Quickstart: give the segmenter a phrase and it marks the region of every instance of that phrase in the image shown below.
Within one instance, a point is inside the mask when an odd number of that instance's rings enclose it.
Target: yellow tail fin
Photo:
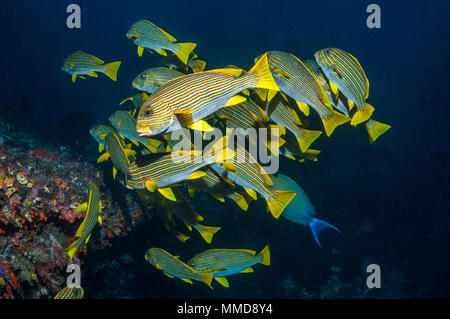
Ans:
[[[332,134],[336,127],[350,121],[349,117],[338,112],[333,110],[329,110],[333,113],[331,117],[325,118],[326,117],[321,117],[327,136],[329,136]]]
[[[351,123],[349,123],[353,126],[355,126],[370,119],[371,116],[374,111],[374,108],[368,103],[366,103],[364,109],[362,110],[357,110],[351,120]]]
[[[305,152],[309,147],[322,133],[321,131],[316,131],[303,129],[300,129],[304,135],[296,138],[299,144],[300,148],[302,152]]]
[[[117,73],[119,68],[121,64],[121,61],[117,61],[107,64],[105,64],[106,69],[104,72],[104,74],[114,81],[117,81]]]
[[[69,255],[70,259],[71,260],[72,260],[74,256],[77,251],[78,247],[77,248],[79,239],[76,240],[66,248],[65,247],[65,252]]]
[[[192,71],[195,73],[204,71],[206,64],[206,62],[202,60],[194,60],[193,62]]]
[[[266,245],[263,249],[263,250],[257,255],[262,256],[261,264],[269,266],[270,264],[270,245]]]
[[[194,49],[198,45],[194,43],[178,43],[180,51],[179,49],[179,51],[175,53],[180,60],[185,64],[189,63],[188,62],[189,56]]]
[[[222,228],[220,227],[213,227],[205,226],[198,224],[193,227],[196,228],[205,241],[209,244],[212,242],[213,235]]]
[[[249,72],[249,74],[254,72],[258,75],[259,79],[259,83],[254,86],[254,87],[268,89],[278,91],[280,90],[274,80],[269,68],[267,57],[267,53],[264,53]]]
[[[391,128],[389,125],[375,121],[376,120],[369,120],[369,121],[365,123],[366,129],[369,136],[370,143],[372,143],[377,140],[378,136],[379,137]]]
[[[296,195],[297,193],[298,192],[290,191],[273,191],[276,193],[277,197],[271,201],[267,201],[267,204],[270,211],[275,218],[279,218],[283,211]]]

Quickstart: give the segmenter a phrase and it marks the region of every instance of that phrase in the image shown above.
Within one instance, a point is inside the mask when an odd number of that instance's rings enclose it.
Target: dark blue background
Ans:
[[[155,65],[158,59],[147,54],[139,58],[134,44],[125,37],[128,27],[138,19],[147,18],[183,42],[196,42],[198,55],[207,61],[207,69],[232,64],[250,68],[255,57],[268,50],[280,50],[292,53],[302,59],[312,58],[315,51],[327,47],[338,47],[350,52],[359,59],[370,81],[370,102],[375,108],[375,118],[393,127],[373,145],[369,145],[365,130],[348,126],[338,128],[329,140],[323,135],[315,147],[323,150],[318,162],[301,165],[286,160],[282,162],[282,172],[288,172],[308,193],[320,216],[338,226],[344,231],[342,246],[351,251],[341,262],[341,268],[359,269],[351,273],[362,272],[365,259],[398,271],[406,277],[405,296],[450,296],[442,278],[449,278],[448,203],[449,53],[448,1],[376,1],[382,8],[382,29],[366,28],[366,6],[373,1],[232,1],[122,1],[78,0],[82,13],[82,28],[70,30],[66,26],[66,6],[74,1],[20,1],[0,1],[0,75],[0,99],[17,106],[25,94],[39,120],[50,125],[73,110],[85,110],[93,113],[99,122],[105,122],[121,100],[130,95],[132,78],[142,70]],[[313,285],[309,279],[313,268],[328,270],[332,262],[329,250],[316,247],[308,230],[283,220],[278,221],[253,219],[246,215],[241,222],[232,222],[220,232],[231,232],[233,236],[217,234],[217,245],[239,247],[238,236],[255,236],[255,245],[251,249],[261,249],[267,241],[272,240],[274,265],[270,270],[274,282],[282,279],[284,273],[288,273],[305,286]],[[64,58],[75,50],[84,50],[108,62],[122,60],[116,84],[101,74],[97,79],[80,80],[73,84],[69,75],[60,70]],[[169,289],[161,291],[161,296],[185,296],[184,289],[194,295],[191,287],[165,278],[151,269],[153,280],[161,279]],[[366,237],[354,237],[363,221],[369,220],[373,228]],[[268,269],[255,271],[255,282],[268,274]],[[258,215],[265,211],[263,204],[256,204],[251,213]],[[236,291],[232,297],[252,296]],[[268,287],[261,296],[273,296]],[[253,226],[255,234],[247,233]],[[304,256],[315,256],[306,261]],[[173,248],[183,250],[184,245]],[[182,290],[170,291],[170,287]]]

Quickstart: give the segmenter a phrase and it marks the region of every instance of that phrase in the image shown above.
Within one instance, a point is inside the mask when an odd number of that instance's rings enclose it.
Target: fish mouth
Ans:
[[[137,132],[138,132],[140,137],[143,137],[150,136],[154,135],[154,132],[152,130],[148,129],[141,128],[137,128]]]

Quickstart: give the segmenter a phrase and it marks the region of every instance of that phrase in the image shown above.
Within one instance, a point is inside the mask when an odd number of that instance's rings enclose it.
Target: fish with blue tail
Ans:
[[[350,106],[356,105],[357,110],[353,116],[350,124],[354,126],[369,120],[374,110],[372,106],[365,101],[369,95],[369,82],[364,71],[359,62],[354,56],[349,53],[337,48],[327,48],[315,52],[315,59],[328,79],[332,90],[336,94],[336,88],[344,94],[347,99],[351,102]]]
[[[285,208],[296,195],[295,191],[272,190],[269,186],[273,184],[269,175],[265,174],[263,169],[257,161],[241,146],[237,145],[234,152],[234,157],[221,164],[212,164],[211,168],[222,176],[230,180],[236,184],[244,188],[248,195],[256,201],[258,193],[266,200],[270,212],[275,218],[279,218]]]
[[[294,181],[285,175],[281,174],[276,175],[272,175],[273,184],[272,188],[288,191],[293,191],[297,193],[296,197],[286,207],[281,216],[292,222],[308,227],[311,229],[314,238],[317,244],[322,247],[319,236],[324,229],[331,229],[341,233],[339,229],[328,223],[315,217],[316,212],[308,197],[301,187]]]
[[[225,277],[240,273],[249,273],[254,271],[252,266],[259,264],[270,266],[270,249],[268,244],[258,255],[255,251],[243,249],[214,249],[208,250],[196,255],[189,260],[188,263],[195,271],[208,273],[212,273],[214,279],[224,287],[229,287],[228,279]]]
[[[349,118],[333,110],[329,99],[325,92],[318,82],[316,78],[303,63],[303,62],[293,55],[289,53],[278,51],[271,51],[267,53],[269,67],[275,81],[281,91],[296,101],[300,110],[307,115],[309,114],[308,104],[317,112],[321,119],[327,136],[331,135],[337,126],[341,125],[349,121]],[[273,93],[269,91],[268,100],[270,102],[270,94]]]
[[[117,79],[117,73],[121,63],[121,61],[111,62],[113,63],[104,64],[104,61],[92,55],[82,51],[76,51],[70,55],[65,59],[62,67],[62,71],[69,73],[72,77],[72,81],[75,82],[77,77],[85,78],[84,75],[87,75],[91,77],[98,77],[97,72],[103,73],[115,82]]]
[[[64,299],[68,300],[75,299],[82,299],[84,296],[84,292],[83,288],[79,287],[80,288],[74,287],[71,288],[67,286],[63,288],[55,295],[56,296],[52,299]]]
[[[82,246],[88,243],[92,231],[97,223],[102,223],[102,219],[100,215],[101,211],[101,203],[100,196],[101,196],[99,188],[96,183],[90,183],[88,187],[89,189],[89,197],[87,202],[78,206],[74,211],[79,212],[86,211],[86,214],[84,218],[75,235],[78,238],[64,250],[69,256],[71,261],[72,260],[77,250]]]
[[[142,56],[144,48],[152,50],[163,56],[167,56],[167,51],[169,51],[176,55],[184,64],[187,64],[191,52],[195,49],[196,45],[195,43],[178,43],[174,37],[148,20],[143,19],[138,21],[132,25],[126,35],[130,39],[138,46],[138,55]]]
[[[214,235],[217,232],[222,228],[218,227],[206,226],[199,223],[205,219],[197,213],[192,207],[189,202],[180,190],[176,187],[174,187],[173,190],[175,201],[169,200],[162,195],[156,195],[159,196],[158,200],[159,206],[166,210],[166,213],[170,216],[175,216],[181,220],[190,231],[192,231],[192,228],[196,229],[205,241],[209,244],[211,243]]]
[[[140,143],[145,146],[150,152],[155,153],[158,147],[161,143],[161,141],[155,139],[142,137],[136,132],[136,120],[130,111],[117,111],[109,117],[109,120],[112,125],[122,137],[129,139],[135,146],[139,146]]]
[[[109,159],[113,162],[113,177],[115,180],[118,170],[122,172],[126,177],[128,173],[128,169],[130,165],[130,156],[133,160],[136,152],[130,148],[132,144],[126,145],[121,136],[115,131],[108,134],[105,139],[105,147],[106,151],[98,158],[97,163],[100,163]]]
[[[193,284],[193,280],[202,282],[209,286],[212,290],[211,284],[213,276],[211,273],[203,272],[198,272],[175,256],[164,250],[160,248],[155,247],[148,250],[145,255],[145,259],[151,264],[159,270],[163,271],[165,275],[171,278],[178,278],[188,283]]]
[[[170,81],[174,79],[184,75],[184,74],[178,71],[169,68],[159,67],[151,68],[146,70],[142,72],[137,76],[135,78],[132,83],[133,88],[150,93],[152,93],[158,88]]]
[[[138,114],[137,125],[137,131],[144,136],[154,135],[175,130],[183,127],[207,130],[212,129],[202,119],[224,107],[238,104],[246,100],[246,98],[236,94],[247,89],[257,87],[278,90],[267,65],[267,56],[263,55],[247,74],[242,75],[242,70],[233,68],[213,70],[186,75],[173,80],[156,90],[142,106]]]
[[[99,146],[99,152],[101,152],[104,150],[105,140],[106,137],[109,133],[114,132],[114,128],[111,127],[106,125],[96,125],[90,129],[90,133],[93,138],[98,142]]]

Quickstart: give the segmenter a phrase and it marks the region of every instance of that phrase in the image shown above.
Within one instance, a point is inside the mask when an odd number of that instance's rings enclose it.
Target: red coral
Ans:
[[[58,159],[58,151],[52,152],[42,149],[34,148],[29,151],[30,155],[33,155],[44,159],[53,160]]]
[[[61,206],[61,205],[57,207],[57,209],[59,212],[59,219],[67,221],[70,223],[73,223],[76,219],[83,218],[84,216],[84,212],[76,212],[71,209],[67,206]]]

